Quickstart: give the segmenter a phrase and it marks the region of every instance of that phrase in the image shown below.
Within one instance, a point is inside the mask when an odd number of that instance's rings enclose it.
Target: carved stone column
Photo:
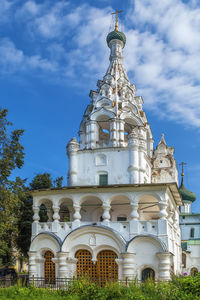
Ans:
[[[38,276],[37,272],[36,257],[36,251],[30,251],[28,252],[29,260],[29,277],[31,280],[33,276],[36,277]]]
[[[132,209],[130,217],[131,217],[131,220],[138,220],[139,219],[138,208],[138,202],[131,202],[131,204],[130,204]]]
[[[38,234],[39,232],[39,221],[40,219],[39,214],[39,210],[40,210],[39,206],[35,205],[33,205],[32,208],[34,213],[33,218],[34,222],[32,224],[32,236],[34,236]]]
[[[59,277],[62,278],[68,278],[69,276],[68,268],[67,263],[67,258],[69,253],[67,252],[59,252],[57,253],[58,257],[59,273]]]
[[[76,203],[73,203],[74,213],[73,217],[74,221],[72,223],[72,228],[74,229],[80,226],[81,215],[80,212],[81,208],[80,204]]]
[[[135,277],[135,253],[124,253],[122,254],[123,260],[123,279],[126,280],[133,280]]]
[[[161,280],[170,280],[171,278],[171,273],[170,275],[171,267],[171,255],[173,255],[169,252],[161,252],[156,254],[159,259],[159,275],[158,279]]]
[[[60,207],[56,205],[53,205],[53,210],[54,214],[53,212],[53,218],[54,222],[59,222],[60,217],[59,213]]]
[[[36,222],[40,220],[39,214],[39,210],[40,210],[39,206],[35,205],[33,205],[32,208],[34,213],[33,218],[34,221]]]
[[[123,259],[117,259],[115,260],[118,266],[118,280],[123,280]]]
[[[121,120],[119,122],[119,144],[120,146],[124,146],[124,122],[125,121]]]
[[[53,221],[52,214],[52,208],[48,206],[47,209],[47,211],[48,221],[51,222]]]
[[[139,143],[137,135],[137,132],[133,131],[129,136],[128,144],[129,148],[129,166],[128,170],[130,175],[129,183],[134,184],[138,184],[139,182]]]
[[[112,119],[110,125],[110,135],[111,145],[114,147],[118,146],[117,145],[117,140],[116,125],[116,120],[114,119]]]
[[[103,214],[102,216],[104,225],[107,225],[108,226],[110,219],[110,209],[111,207],[109,202],[103,202],[102,206],[103,210]]]
[[[160,212],[158,214],[160,218],[160,219],[165,220],[166,220],[167,216],[168,216],[167,209],[167,201],[165,200],[163,201],[159,201],[158,206],[159,204]]]
[[[71,139],[67,146],[68,164],[69,165],[68,172],[68,184],[69,186],[73,186],[77,185],[78,164],[78,160],[77,153],[80,148],[80,146],[76,138],[74,137],[75,138]]]
[[[77,275],[77,270],[76,272],[77,267],[77,263],[78,259],[74,258],[68,258],[67,261],[69,272],[69,276],[68,276],[69,278],[76,277]]]
[[[60,226],[59,221],[60,217],[59,213],[60,207],[54,204],[53,207],[53,212],[54,212],[53,216],[53,220],[54,220],[52,224],[52,231],[55,233],[57,233],[60,228]]]

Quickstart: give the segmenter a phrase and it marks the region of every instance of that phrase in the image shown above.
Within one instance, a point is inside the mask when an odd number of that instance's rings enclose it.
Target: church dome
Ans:
[[[188,190],[184,187],[183,180],[181,183],[180,189],[179,187],[179,191],[183,201],[187,201],[194,202],[196,199],[196,195],[192,192]]]
[[[109,42],[114,39],[116,39],[120,40],[124,43],[124,47],[126,43],[126,38],[125,34],[119,31],[115,30],[111,32],[107,35],[107,36],[106,40],[108,45],[109,45]]]

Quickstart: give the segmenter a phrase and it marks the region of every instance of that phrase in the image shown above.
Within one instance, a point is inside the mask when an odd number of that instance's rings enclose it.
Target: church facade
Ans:
[[[29,253],[29,272],[30,276],[50,278],[69,278],[75,276],[88,276],[93,280],[121,280],[134,279],[143,280],[149,277],[158,280],[169,280],[173,274],[179,275],[182,271],[181,234],[179,224],[179,207],[183,204],[178,188],[178,174],[175,160],[173,155],[174,149],[167,146],[163,134],[159,143],[155,149],[151,129],[143,108],[143,98],[135,95],[136,89],[130,82],[123,65],[122,51],[126,43],[126,37],[116,26],[114,31],[110,32],[107,37],[107,43],[110,50],[110,63],[103,79],[97,81],[97,90],[89,92],[91,100],[85,111],[80,125],[79,136],[79,142],[74,136],[67,145],[67,152],[69,164],[68,175],[68,186],[60,189],[50,189],[33,191],[33,209],[34,213],[32,229],[32,240]],[[41,205],[45,206],[48,219],[45,223],[40,221],[40,209]]]

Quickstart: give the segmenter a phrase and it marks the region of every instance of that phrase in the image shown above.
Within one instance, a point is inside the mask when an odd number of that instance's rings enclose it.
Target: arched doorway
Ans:
[[[194,266],[191,270],[191,276],[193,277],[197,275],[198,271],[199,270],[195,267]]]
[[[45,283],[54,283],[55,281],[55,264],[52,260],[53,257],[54,259],[54,254],[50,251],[46,251],[44,255],[45,260],[44,265],[44,269]]]
[[[116,262],[117,256],[118,255],[114,252],[110,250],[104,250],[100,252],[97,257],[97,271],[98,281],[102,284],[103,284],[108,281],[114,281],[118,280],[118,266]]]
[[[95,264],[93,263],[91,254],[88,250],[84,249],[82,249],[77,251],[75,256],[77,259],[77,277],[88,277],[90,280],[99,282],[102,286],[105,282],[110,281],[116,281],[118,278],[118,266],[116,262],[117,254],[114,252],[110,250],[104,250],[99,253],[97,257],[97,263]]]
[[[77,251],[75,257],[78,259],[77,264],[77,277],[89,277],[91,280],[96,281],[97,274],[96,273],[96,266],[92,261],[92,257],[91,253],[87,250],[86,249],[82,249]]]
[[[149,268],[145,268],[144,270],[143,268],[142,275],[142,281],[146,281],[148,279],[155,280],[155,271],[153,269]]]

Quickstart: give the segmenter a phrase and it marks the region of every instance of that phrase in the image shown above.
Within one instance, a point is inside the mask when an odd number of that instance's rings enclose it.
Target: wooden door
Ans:
[[[54,259],[54,254],[50,251],[46,251],[44,255],[45,261],[44,266],[45,282],[46,283],[51,283],[55,282],[55,264],[52,260],[53,257]]]
[[[110,250],[104,250],[100,252],[97,257],[97,278],[101,285],[103,285],[108,281],[114,281],[118,280],[118,266],[116,262],[117,254],[114,252]]]
[[[91,279],[92,281],[96,281],[97,274],[96,270],[96,266],[92,261],[92,256],[90,252],[89,251],[85,249],[82,249],[77,251],[75,256],[78,260],[77,263],[77,277],[87,277]]]
[[[155,274],[154,270],[150,268],[147,268],[143,270],[142,273],[142,281],[144,281],[148,279],[155,280]]]

